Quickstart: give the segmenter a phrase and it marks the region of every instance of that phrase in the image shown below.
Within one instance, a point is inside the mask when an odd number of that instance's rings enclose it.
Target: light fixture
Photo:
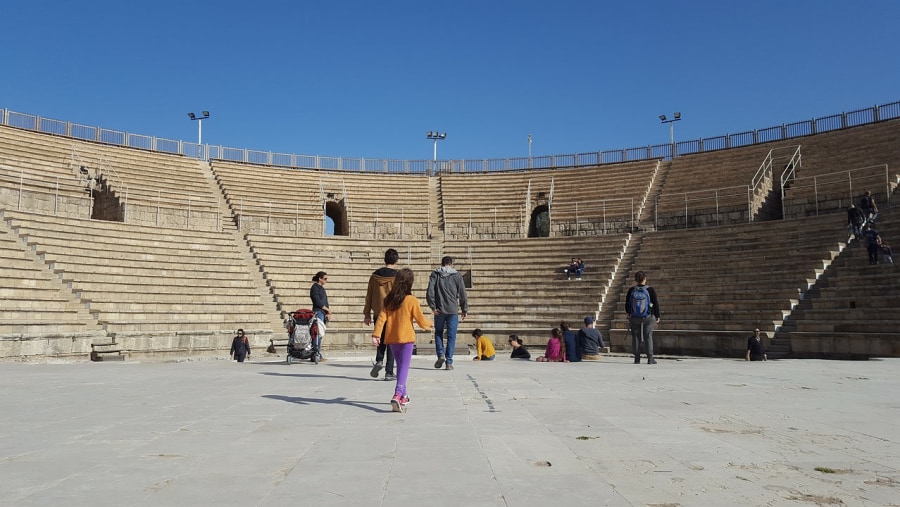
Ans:
[[[659,118],[662,123],[668,123],[670,127],[670,143],[672,146],[672,155],[674,156],[675,145],[674,136],[674,122],[682,120],[680,112],[675,112],[672,119],[667,119],[666,115],[660,115]]]
[[[444,140],[447,136],[446,132],[432,131],[426,131],[426,139],[433,140],[434,144],[434,157],[433,159],[436,165],[437,159],[437,140]]]
[[[192,112],[187,113],[190,120],[198,120],[198,147],[202,145],[202,120],[210,118],[210,112],[205,110],[201,112],[202,116],[198,117]]]

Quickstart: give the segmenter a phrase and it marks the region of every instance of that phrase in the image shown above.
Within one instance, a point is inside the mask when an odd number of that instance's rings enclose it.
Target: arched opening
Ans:
[[[338,202],[326,202],[325,208],[326,230],[326,234],[337,236],[349,236],[349,225],[347,222],[347,217],[346,210],[342,204]]]
[[[547,205],[539,205],[533,210],[529,224],[528,237],[549,237],[550,229],[550,220],[549,209]]]

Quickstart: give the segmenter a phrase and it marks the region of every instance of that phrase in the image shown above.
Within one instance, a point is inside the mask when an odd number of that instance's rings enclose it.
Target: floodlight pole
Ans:
[[[675,155],[674,126],[674,122],[681,121],[681,112],[675,112],[673,119],[667,119],[666,115],[660,115],[659,117],[662,123],[664,124],[668,123],[670,128],[670,142],[673,158]]]
[[[434,145],[433,150],[433,159],[435,171],[437,166],[437,144],[439,140],[445,139],[447,135],[446,132],[432,131],[426,131],[426,138],[432,140]]]
[[[190,120],[194,121],[194,120],[198,121],[198,147],[202,145],[202,119],[209,119],[210,115],[209,111],[202,111],[202,115],[200,116],[195,115],[193,112],[188,113]]]

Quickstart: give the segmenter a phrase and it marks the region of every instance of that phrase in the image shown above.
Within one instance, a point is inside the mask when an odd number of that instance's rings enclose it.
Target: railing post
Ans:
[[[752,199],[752,190],[749,185],[748,187],[747,185],[747,192],[748,214],[748,223],[751,223],[753,221],[753,217],[752,206],[753,206]]]
[[[715,198],[716,214],[716,221],[718,227],[720,225],[719,208],[719,202],[718,189],[716,189],[714,194]]]
[[[878,105],[873,106],[873,118],[874,122],[876,122],[880,121],[880,111]]]
[[[817,180],[817,176],[813,176],[814,194],[815,204],[816,216],[820,215],[819,214],[818,203]]]

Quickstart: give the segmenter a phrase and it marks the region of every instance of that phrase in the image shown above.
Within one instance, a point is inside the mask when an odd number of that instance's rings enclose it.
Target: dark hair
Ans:
[[[514,334],[513,335],[509,335],[508,341],[510,342],[514,341],[518,343],[519,345],[523,345],[523,342],[521,338]]]
[[[558,328],[553,328],[551,331],[551,336],[557,338],[561,338],[562,335],[560,329]]]
[[[399,309],[407,295],[411,295],[411,291],[414,280],[414,274],[412,270],[408,268],[402,268],[397,273],[390,291],[385,298],[384,303],[384,308],[388,310],[394,310]]]
[[[569,324],[565,321],[561,321],[560,323],[560,327],[562,330],[563,331],[569,331],[570,329],[570,328]]]
[[[245,334],[244,330],[242,329],[238,329],[237,332],[238,335],[244,336]]]
[[[322,277],[327,276],[327,273],[323,271],[319,271],[313,276],[312,281],[314,282],[318,282]]]
[[[472,336],[476,338],[483,336],[483,333],[481,329],[480,328],[476,328],[472,333]]]
[[[450,256],[444,256],[441,261],[441,265],[444,266],[448,266],[453,264],[453,258]]]
[[[396,249],[391,248],[385,251],[384,260],[385,264],[390,265],[396,264],[399,259],[399,255]]]
[[[647,277],[646,278],[646,274],[642,271],[637,271],[639,272],[636,272],[634,277],[636,282],[641,283],[645,281]]]

